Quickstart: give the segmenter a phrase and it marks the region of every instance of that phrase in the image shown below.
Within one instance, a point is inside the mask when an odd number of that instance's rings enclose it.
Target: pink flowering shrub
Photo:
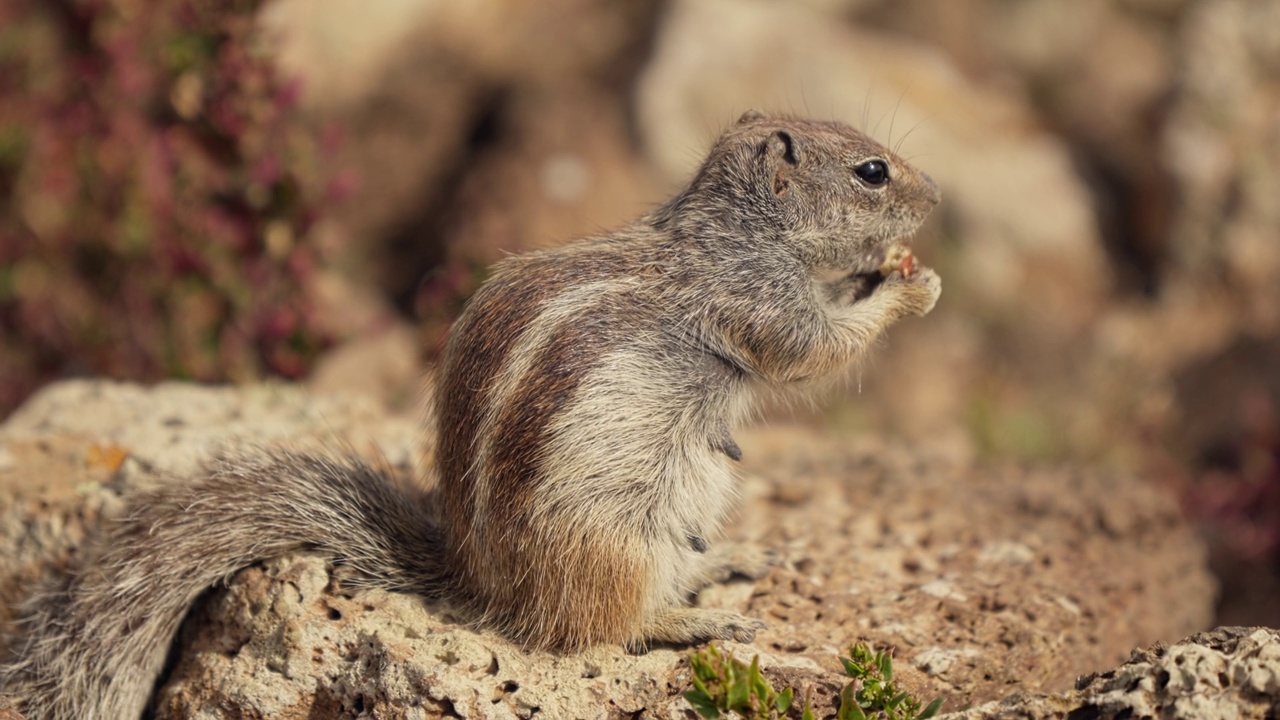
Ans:
[[[80,374],[146,380],[173,377],[207,380],[244,380],[268,374],[299,377],[331,339],[307,296],[308,283],[322,257],[311,230],[325,189],[314,168],[315,146],[310,135],[290,118],[299,89],[278,77],[252,23],[261,0],[7,0],[0,4],[0,369],[0,418],[47,379]]]

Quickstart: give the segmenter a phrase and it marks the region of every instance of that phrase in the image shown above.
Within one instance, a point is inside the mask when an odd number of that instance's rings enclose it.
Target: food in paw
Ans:
[[[880,275],[887,276],[896,271],[901,273],[904,278],[910,278],[915,269],[914,256],[910,249],[902,245],[894,245],[886,252],[884,261],[879,268]]]

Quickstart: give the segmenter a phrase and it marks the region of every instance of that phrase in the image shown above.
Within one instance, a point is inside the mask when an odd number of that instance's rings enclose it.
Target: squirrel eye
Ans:
[[[859,165],[854,168],[854,174],[864,183],[871,186],[877,186],[882,185],[889,181],[888,165],[883,160],[870,160]]]

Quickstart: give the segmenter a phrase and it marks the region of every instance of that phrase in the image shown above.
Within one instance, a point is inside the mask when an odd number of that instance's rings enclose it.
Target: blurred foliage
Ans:
[[[1269,562],[1273,568],[1280,570],[1280,409],[1267,398],[1260,394],[1249,399],[1241,432],[1216,446],[1211,455],[1202,462],[1208,468],[1185,490],[1183,500],[1189,513],[1209,523],[1229,551],[1236,557],[1250,563],[1258,561]]]
[[[429,357],[437,357],[443,352],[450,328],[470,298],[488,278],[490,268],[479,259],[461,253],[459,258],[447,260],[433,270],[418,284],[413,300],[413,313]]]
[[[306,291],[322,254],[311,231],[325,190],[315,167],[317,145],[290,117],[300,88],[279,79],[252,22],[261,0],[8,0],[0,6],[0,368],[0,417],[44,381],[63,375],[88,374],[143,380],[175,377],[202,380],[244,380],[270,374],[299,377],[331,339]]]
[[[1215,552],[1211,558],[1228,587],[1239,584],[1265,587],[1266,580],[1280,588],[1280,372],[1280,337],[1240,337],[1215,354],[1183,367],[1173,381],[1172,406],[1181,409],[1179,420],[1153,439],[1152,475],[1166,479],[1172,487],[1178,488],[1186,511],[1206,527]],[[1266,615],[1257,615],[1256,623],[1280,622],[1280,603],[1266,597]],[[1241,618],[1231,606],[1236,600],[1226,591],[1222,598],[1227,613],[1237,620]]]

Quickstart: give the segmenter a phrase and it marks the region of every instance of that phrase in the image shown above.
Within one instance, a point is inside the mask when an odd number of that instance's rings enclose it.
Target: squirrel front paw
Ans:
[[[904,315],[909,314],[924,316],[933,309],[941,293],[942,285],[941,279],[933,269],[921,266],[914,269],[909,277],[899,273],[894,273],[886,277],[878,290],[883,293],[893,294],[895,303],[901,307]]]

